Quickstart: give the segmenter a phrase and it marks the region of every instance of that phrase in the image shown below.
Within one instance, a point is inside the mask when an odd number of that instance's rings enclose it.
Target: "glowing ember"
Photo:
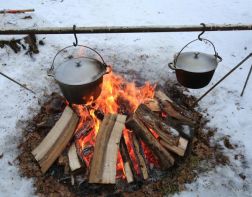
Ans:
[[[126,80],[122,77],[111,72],[110,74],[104,76],[103,83],[103,87],[102,92],[98,99],[94,102],[86,105],[75,105],[74,108],[76,108],[77,112],[81,117],[81,120],[76,130],[75,136],[76,140],[76,144],[83,159],[86,163],[87,166],[89,166],[93,153],[93,148],[95,145],[95,138],[99,129],[100,121],[97,115],[97,110],[102,117],[102,113],[106,114],[110,113],[115,114],[117,113],[129,115],[135,111],[140,103],[144,103],[145,99],[153,98],[155,86],[153,86],[147,82],[144,86],[140,87],[136,87],[135,83],[131,83]],[[124,135],[130,155],[134,163],[135,156],[131,146],[129,142],[129,131],[126,129],[124,129]],[[123,173],[123,162],[120,153],[118,153],[117,171]],[[140,172],[135,165],[136,172]],[[124,175],[120,176],[123,177]]]

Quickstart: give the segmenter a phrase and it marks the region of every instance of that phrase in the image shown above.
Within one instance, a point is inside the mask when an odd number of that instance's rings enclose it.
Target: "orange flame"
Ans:
[[[111,72],[111,73],[104,76],[103,83],[103,88],[101,94],[96,101],[93,102],[84,106],[82,105],[75,106],[81,118],[80,122],[76,130],[76,135],[80,137],[76,140],[76,144],[83,159],[89,167],[93,152],[91,146],[95,146],[95,138],[98,132],[100,124],[100,120],[96,117],[95,113],[98,109],[105,114],[112,113],[116,114],[117,113],[124,114],[128,115],[133,113],[139,105],[139,104],[143,103],[146,99],[153,98],[154,94],[155,87],[148,82],[142,87],[137,87],[134,82],[129,82],[122,77]],[[117,169],[119,171],[123,171],[123,161],[121,156],[119,152],[118,156]],[[128,142],[126,142],[130,155],[134,159],[134,154],[130,147]],[[126,128],[123,133],[128,133]],[[128,140],[128,136],[126,134],[126,141]]]

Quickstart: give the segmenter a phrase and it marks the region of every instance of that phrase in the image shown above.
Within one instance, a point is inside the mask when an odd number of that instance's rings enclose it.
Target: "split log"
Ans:
[[[142,175],[144,180],[148,179],[149,175],[148,173],[148,169],[146,163],[146,161],[143,155],[143,151],[138,139],[137,138],[135,134],[133,132],[132,137],[133,145],[136,156],[137,157],[141,172]]]
[[[127,146],[123,135],[120,142],[120,151],[124,165],[124,170],[126,178],[128,183],[130,183],[134,181],[134,179],[137,180],[138,178],[136,172],[135,172],[133,163],[130,157],[129,152],[127,148]]]
[[[74,142],[70,147],[68,152],[68,156],[69,164],[71,171],[73,172],[82,168],[82,165],[79,159],[77,154],[77,150]]]
[[[168,150],[174,153],[175,153],[180,156],[184,156],[188,143],[188,140],[184,139],[186,138],[180,137],[178,143],[178,145],[177,146],[173,145],[171,145],[163,140],[160,140],[160,144],[162,145]]]
[[[75,129],[79,119],[77,115],[73,112],[71,108],[67,106],[64,111],[61,117],[43,140],[32,152],[35,158],[39,163],[42,172],[45,173],[53,163],[59,156],[63,151],[73,135]]]
[[[135,113],[127,120],[126,124],[127,128],[131,129],[133,131],[144,141],[157,157],[158,158],[160,163],[160,167],[165,170],[174,165],[174,159],[172,156],[158,141],[151,133],[148,128],[144,125],[136,113]]]
[[[114,184],[116,180],[116,168],[118,152],[119,148],[119,144],[124,126],[125,124],[126,116],[122,115],[112,115],[110,114],[105,116],[103,121],[99,129],[96,139],[96,145],[95,145],[93,158],[91,164],[89,180],[89,183],[95,183]]]
[[[116,115],[113,115],[109,114],[105,116],[99,128],[98,135],[97,133],[96,140],[96,145],[95,145],[93,157],[91,163],[89,179],[89,183],[100,183],[102,180],[102,175],[103,165],[105,158],[105,152],[108,141],[115,122],[116,120]]]
[[[124,115],[119,115],[118,113],[113,129],[112,129],[110,138],[107,145],[105,161],[104,162],[103,172],[102,179],[102,183],[115,183],[116,179],[116,167],[118,154],[120,141],[122,134],[122,132],[125,127],[126,116]]]
[[[155,92],[155,98],[160,102],[161,106],[161,110],[168,114],[168,115],[181,121],[192,125],[195,124],[195,120],[192,119],[192,114],[187,110],[186,110],[179,106],[166,95],[161,91],[160,90]]]
[[[128,183],[132,183],[134,180],[133,175],[129,162],[127,161],[128,162],[124,162],[124,170],[126,178]]]

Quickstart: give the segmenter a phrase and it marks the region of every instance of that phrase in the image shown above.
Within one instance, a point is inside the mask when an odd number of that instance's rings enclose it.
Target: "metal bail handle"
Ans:
[[[215,52],[214,56],[216,57],[217,60],[218,58],[220,63],[222,60],[222,59],[218,54],[214,45],[213,42],[210,41],[210,40],[203,38],[198,37],[197,39],[191,41],[182,48],[176,56],[174,60],[174,67],[176,68],[175,66],[178,58],[184,49],[189,45],[194,42],[199,41],[206,41],[211,44],[214,50],[214,54]]]
[[[56,57],[63,51],[68,48],[79,46],[77,47],[83,47],[88,49],[94,52],[99,56],[102,61],[102,62],[105,67],[105,68],[109,67],[105,62],[103,58],[100,54],[101,53],[99,53],[94,49],[87,46],[81,45],[77,45],[75,46],[72,45],[68,46],[64,48],[57,52],[53,59],[53,61],[51,67],[48,71],[48,76],[53,76],[54,64]]]

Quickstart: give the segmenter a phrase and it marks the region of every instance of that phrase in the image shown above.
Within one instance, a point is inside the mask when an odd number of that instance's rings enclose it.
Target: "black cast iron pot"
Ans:
[[[54,62],[57,55],[65,49],[73,46],[66,47],[58,52],[54,58],[50,71],[53,75],[59,86],[64,96],[65,96],[69,103],[74,104],[85,104],[98,98],[102,90],[103,75],[107,74],[111,71],[111,67],[107,65],[104,61],[102,57],[98,52],[91,48],[83,45],[78,45],[78,47],[82,47],[87,48],[96,53],[101,58],[102,62],[96,59],[88,57],[83,57],[71,58],[66,61],[62,62],[54,71]]]
[[[170,68],[170,69],[175,70],[177,79],[180,84],[188,88],[195,89],[203,88],[204,87],[208,85],[211,80],[219,62],[223,59],[218,55],[212,42],[206,39],[201,39],[211,43],[214,49],[215,53],[214,55],[198,52],[183,52],[182,54],[183,49],[190,44],[199,39],[196,39],[187,44],[179,53],[175,55],[174,62],[168,64]]]

